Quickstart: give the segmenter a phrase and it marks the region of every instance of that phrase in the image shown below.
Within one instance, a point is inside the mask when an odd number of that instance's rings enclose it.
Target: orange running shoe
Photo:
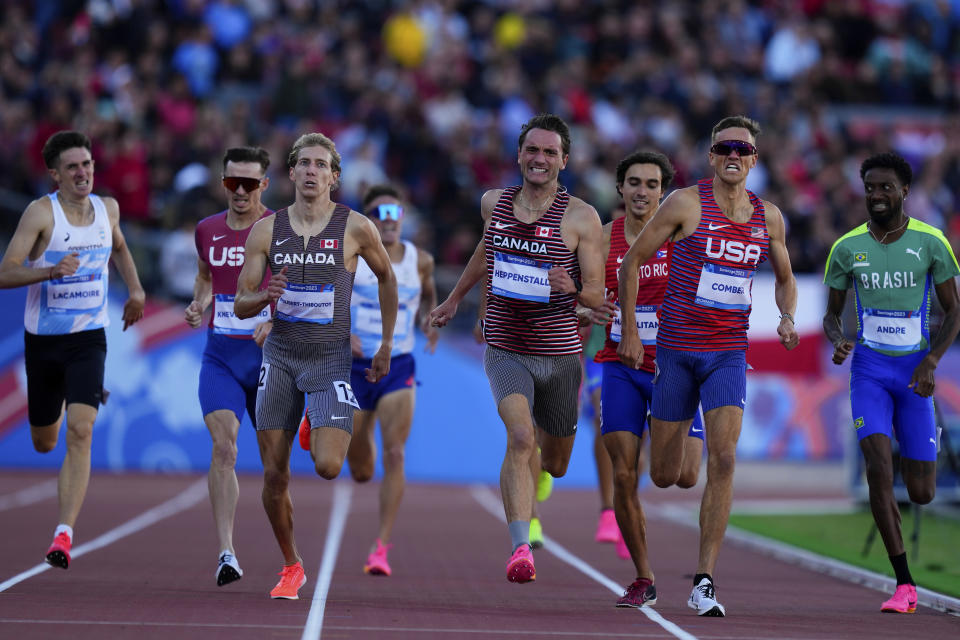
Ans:
[[[528,544],[521,544],[513,553],[507,565],[507,578],[509,582],[524,583],[536,580],[536,573],[532,553]]]
[[[306,412],[300,424],[298,433],[299,437],[299,441],[301,448],[307,451],[310,451],[310,441],[311,425],[308,414]]]
[[[296,565],[284,566],[280,573],[281,579],[270,593],[270,596],[275,599],[286,599],[295,600],[299,599],[298,591],[306,582],[305,573],[301,563],[297,561]]]
[[[364,573],[371,575],[379,575],[390,576],[392,572],[387,560],[387,552],[394,545],[390,544],[384,546],[379,538],[376,541],[376,549],[368,556],[367,561],[363,569]]]
[[[46,554],[46,562],[52,566],[67,569],[70,562],[70,552],[72,545],[70,537],[67,533],[62,532],[55,537]]]

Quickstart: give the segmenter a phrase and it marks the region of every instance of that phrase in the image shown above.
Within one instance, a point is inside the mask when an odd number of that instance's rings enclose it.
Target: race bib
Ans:
[[[752,303],[751,290],[752,277],[754,272],[750,270],[733,268],[709,263],[705,263],[702,268],[695,303],[699,305],[720,309],[744,311],[749,311]]]
[[[213,322],[214,333],[226,335],[252,335],[257,324],[270,320],[270,309],[268,305],[254,317],[243,319],[238,318],[234,312],[234,295],[226,294],[216,294],[215,298]]]
[[[48,282],[46,287],[47,301],[47,308],[51,310],[82,310],[98,308],[103,305],[105,300],[102,273],[97,273],[67,276]]]
[[[379,305],[363,303],[355,307],[354,320],[357,333],[370,335],[378,338],[382,337],[382,318]],[[406,305],[400,304],[398,308],[394,332],[394,339],[401,339],[407,336],[409,328],[410,313]]]
[[[312,285],[288,283],[286,289],[277,303],[276,313],[277,317],[290,322],[308,322],[318,324],[329,324],[333,322],[334,310],[334,285],[330,284],[322,285]]]
[[[550,288],[548,273],[553,264],[519,256],[494,251],[493,277],[491,284],[492,293],[506,297],[537,302],[548,303],[550,298]]]
[[[639,337],[644,345],[649,345],[656,344],[656,340],[658,328],[657,309],[657,305],[636,305],[635,318]],[[622,324],[621,309],[618,303],[616,309],[611,325],[610,337],[613,342],[620,342],[622,337]]]
[[[863,337],[866,344],[873,348],[891,351],[915,351],[919,349],[923,341],[921,316],[919,311],[895,311],[865,308],[863,314]]]

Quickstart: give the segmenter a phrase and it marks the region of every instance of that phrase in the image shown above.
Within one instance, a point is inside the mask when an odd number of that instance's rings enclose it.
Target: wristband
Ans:
[[[795,321],[793,315],[785,312],[780,315],[780,319],[789,319],[791,323],[795,324]]]
[[[581,281],[577,279],[573,279],[573,283],[575,287],[577,295],[578,294],[582,293],[583,286]]]
[[[51,266],[49,269],[47,280],[50,281],[54,279],[53,276],[55,268],[55,266]]]

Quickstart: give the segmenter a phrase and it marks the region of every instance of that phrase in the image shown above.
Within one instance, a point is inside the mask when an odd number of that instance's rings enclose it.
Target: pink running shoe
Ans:
[[[881,607],[881,612],[908,613],[915,613],[917,602],[916,586],[908,584],[901,584],[896,587],[894,595],[883,603]]]
[[[394,545],[390,544],[384,546],[379,538],[376,541],[376,549],[368,556],[367,561],[363,569],[364,573],[371,575],[379,575],[390,576],[392,572],[387,560],[387,552]]]
[[[70,552],[72,545],[72,541],[67,533],[62,532],[55,537],[46,554],[45,561],[52,566],[67,569],[70,562]]]
[[[599,543],[616,543],[620,538],[620,532],[613,509],[603,509],[600,515],[595,536],[595,541]]]
[[[645,606],[651,606],[657,603],[657,595],[656,588],[651,580],[644,578],[637,578],[625,591],[624,595],[617,601],[616,606],[621,608],[630,607],[639,608]]]
[[[528,544],[522,544],[515,550],[507,564],[507,578],[509,582],[524,583],[536,580],[536,574],[533,557],[532,553]]]
[[[631,560],[631,554],[621,535],[616,544],[616,552],[618,556],[622,559],[627,560]]]

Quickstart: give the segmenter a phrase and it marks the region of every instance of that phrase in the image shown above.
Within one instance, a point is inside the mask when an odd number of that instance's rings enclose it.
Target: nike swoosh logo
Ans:
[[[211,240],[215,242],[226,237],[225,233],[224,235],[214,235]]]
[[[694,433],[699,433],[703,431],[703,429],[701,429],[691,428],[691,432]]]
[[[619,256],[616,261],[617,263],[618,264],[622,264],[624,257],[623,256]]]
[[[730,224],[726,224],[714,225],[713,223],[709,223],[707,228],[711,231],[718,230],[727,227],[731,226]]]
[[[501,222],[497,221],[493,224],[494,229],[501,230],[510,228],[515,225],[511,223],[509,224],[499,223]]]
[[[290,239],[289,237],[283,240],[279,240],[275,241],[275,245],[278,246],[282,245],[283,244],[289,240]]]

